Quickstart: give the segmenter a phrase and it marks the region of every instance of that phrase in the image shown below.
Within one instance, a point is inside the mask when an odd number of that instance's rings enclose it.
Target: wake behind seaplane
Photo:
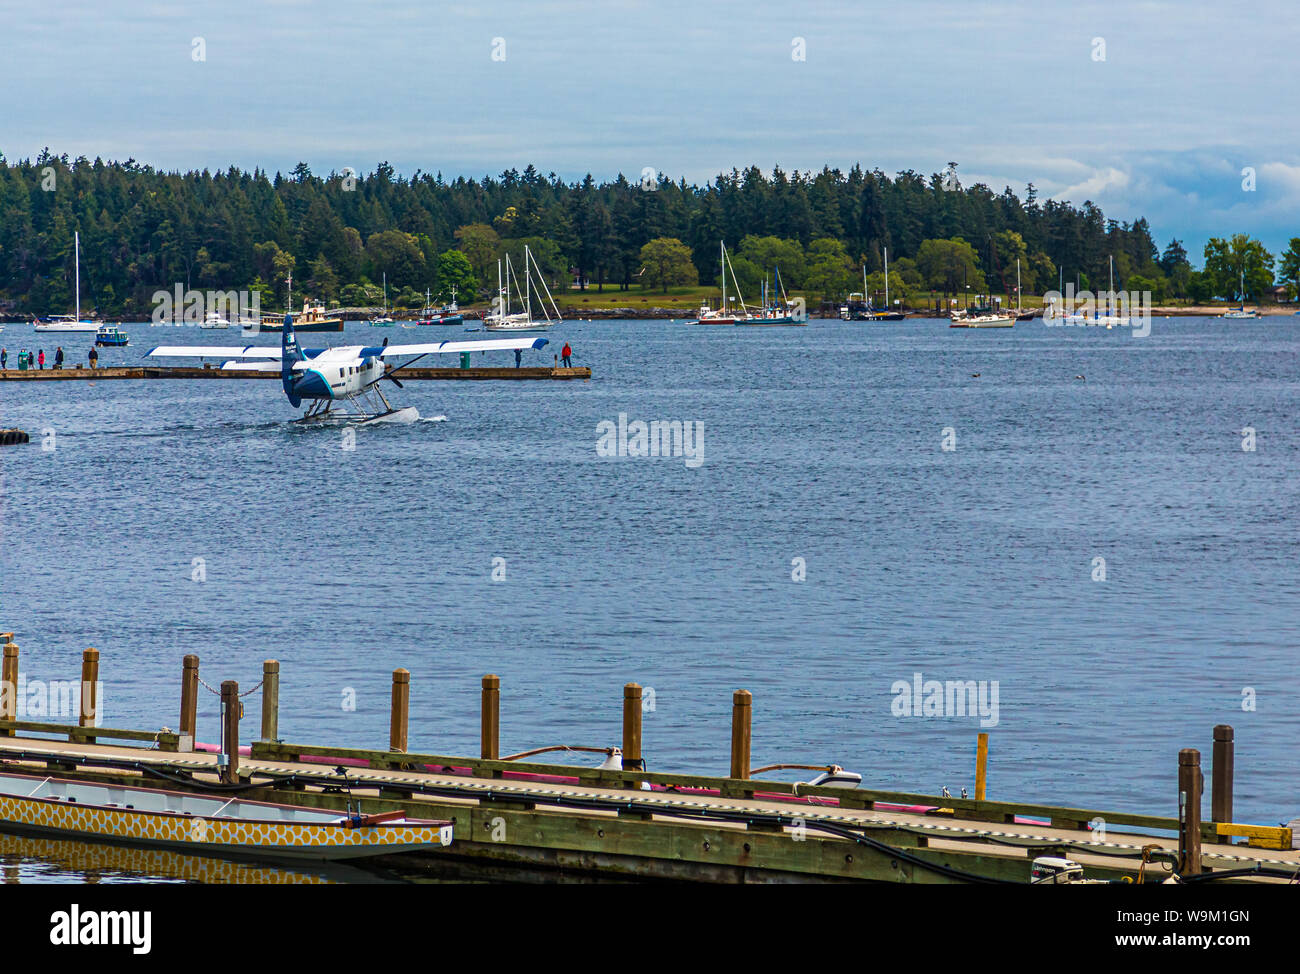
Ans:
[[[394,408],[377,385],[386,378],[399,388],[404,387],[394,374],[427,355],[481,351],[540,349],[548,343],[547,338],[525,337],[396,345],[354,346],[301,349],[293,327],[291,314],[285,314],[279,349],[271,346],[158,346],[146,353],[146,357],[224,358],[222,371],[280,372],[284,393],[293,408],[310,403],[298,423],[349,422],[361,425],[377,422],[414,422],[420,418],[415,407]],[[411,355],[409,360],[390,368],[389,361]]]

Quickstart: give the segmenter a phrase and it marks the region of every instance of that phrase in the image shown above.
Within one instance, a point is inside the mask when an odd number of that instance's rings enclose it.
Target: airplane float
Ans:
[[[349,422],[361,425],[377,422],[414,422],[420,417],[415,407],[394,408],[377,385],[386,378],[399,388],[404,386],[393,374],[428,355],[479,351],[540,349],[547,344],[547,338],[533,337],[452,341],[402,345],[362,346],[343,346],[312,349],[300,349],[292,324],[292,314],[285,314],[280,348],[269,346],[158,346],[146,353],[146,357],[172,357],[227,358],[220,368],[230,371],[279,372],[286,397],[293,408],[310,403],[298,423]],[[413,355],[410,360],[390,368],[389,360]]]

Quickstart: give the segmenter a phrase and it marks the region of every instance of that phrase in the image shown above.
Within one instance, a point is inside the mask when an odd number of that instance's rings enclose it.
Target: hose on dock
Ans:
[[[809,829],[845,839],[922,870],[967,883],[1001,885],[1023,885],[1016,881],[983,876],[925,859],[841,825],[819,821],[811,825],[802,816],[777,813],[754,814],[707,808],[689,809],[675,806],[667,809],[659,804],[554,794],[529,796],[529,800],[541,804],[604,811],[625,811],[673,816],[681,818]],[[80,765],[130,770],[188,787],[226,794],[283,785],[307,784],[336,788],[342,784],[337,777],[291,772],[283,774],[261,771],[253,773],[272,780],[270,784],[252,782],[233,784],[207,782],[168,773],[147,763],[106,758],[86,758],[77,760]],[[400,787],[407,792],[464,799],[464,789],[403,780]],[[474,795],[481,802],[519,802],[519,793],[499,794],[489,789]],[[10,759],[48,761],[48,752],[10,752]],[[378,787],[377,782],[361,781],[362,787]]]

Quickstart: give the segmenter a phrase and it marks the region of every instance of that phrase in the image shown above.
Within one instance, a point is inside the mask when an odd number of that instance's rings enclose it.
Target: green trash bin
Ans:
[[[463,369],[467,369],[471,368],[471,352],[462,352],[460,355],[460,367]]]

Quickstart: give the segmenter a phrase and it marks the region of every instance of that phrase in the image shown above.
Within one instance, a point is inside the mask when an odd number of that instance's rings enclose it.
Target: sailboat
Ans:
[[[1107,312],[1102,316],[1098,310],[1090,324],[1111,328],[1116,326],[1127,327],[1130,323],[1128,316],[1117,315],[1113,306],[1114,295],[1113,257],[1108,255],[1109,273],[1109,288],[1107,294]]]
[[[1219,317],[1229,319],[1253,319],[1258,317],[1258,311],[1253,309],[1247,312],[1244,303],[1245,294],[1244,285],[1244,266],[1240,278],[1240,290],[1241,306],[1236,309],[1231,309]]]
[[[395,320],[388,314],[386,290],[386,270],[383,274],[383,312],[381,316],[370,319],[369,324],[373,326],[384,327],[391,327]]]
[[[885,300],[886,309],[882,311],[875,311],[868,308],[855,317],[859,320],[880,321],[891,321],[904,320],[905,316],[902,312],[892,312],[889,296],[889,284],[888,255],[887,248],[884,248],[884,266]],[[864,296],[869,294],[866,284],[866,267],[864,263],[863,273],[864,279]]]
[[[513,313],[509,311],[511,302],[510,284],[513,279],[518,294],[518,282],[514,274],[509,254],[505,255],[505,267],[503,275],[501,261],[498,261],[498,296],[496,309],[483,318],[484,330],[502,332],[530,332],[547,330],[562,319],[535,259],[531,255],[529,247],[525,244],[524,253],[525,270],[524,292],[521,299],[522,311]],[[532,272],[534,268],[546,300],[542,301],[539,294],[539,306],[543,316],[541,320],[533,318],[532,285]],[[547,301],[551,307],[547,311]]]
[[[1032,310],[1023,312],[1021,304],[1021,286],[1020,261],[1017,257],[1016,296],[1017,298],[1015,319],[1018,321],[1026,321],[1031,320],[1036,317],[1039,313]]]
[[[75,262],[75,316],[59,315],[50,316],[45,321],[37,321],[34,325],[36,332],[53,332],[68,333],[97,332],[99,328],[96,322],[81,320],[80,311],[79,252],[79,232],[74,232]]]
[[[774,265],[773,286],[769,292],[767,279],[763,280],[762,303],[758,313],[737,321],[737,325],[754,326],[806,326],[806,321],[796,317],[794,310],[795,304],[787,299],[779,274],[779,266]]]
[[[711,310],[707,304],[702,304],[698,313],[698,319],[692,324],[711,325],[731,325],[744,324],[750,316],[744,307],[743,298],[738,298],[743,313],[738,315],[729,309],[729,303],[727,281],[727,270],[730,265],[725,248],[725,242],[720,242],[720,258],[722,299],[720,308]],[[736,286],[735,273],[732,269],[732,286]],[[739,295],[739,287],[735,288]]]

